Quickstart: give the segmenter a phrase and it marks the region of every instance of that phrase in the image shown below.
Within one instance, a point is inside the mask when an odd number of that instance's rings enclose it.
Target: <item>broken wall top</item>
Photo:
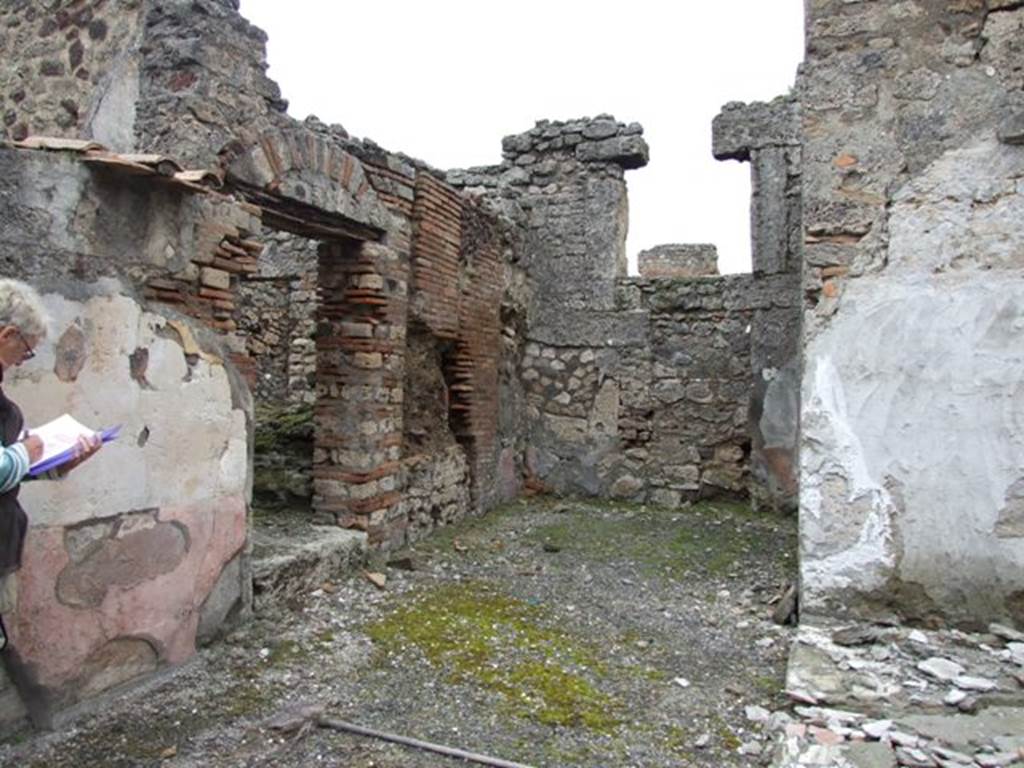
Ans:
[[[767,147],[779,147],[798,146],[801,142],[800,126],[797,100],[790,96],[780,96],[770,102],[753,102],[749,103],[733,102],[726,104],[714,119],[712,127],[713,141],[712,151],[715,158],[721,160],[731,159],[749,161],[751,151]]]

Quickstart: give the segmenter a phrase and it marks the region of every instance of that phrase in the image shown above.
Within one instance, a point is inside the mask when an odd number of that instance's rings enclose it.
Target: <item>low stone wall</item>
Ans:
[[[402,474],[404,478],[405,496],[402,504],[408,523],[406,531],[407,541],[411,543],[422,538],[441,526],[452,524],[463,518],[471,508],[469,466],[464,449],[456,445],[430,455],[415,455],[402,460]]]
[[[522,225],[521,263],[528,283],[521,378],[526,406],[528,483],[559,492],[614,496],[676,505],[689,498],[720,493],[750,495],[760,507],[791,507],[795,496],[796,358],[800,296],[792,232],[798,230],[799,205],[792,200],[799,181],[799,150],[781,146],[758,125],[748,131],[770,146],[759,154],[755,213],[776,197],[785,210],[784,223],[755,228],[754,275],[714,278],[714,246],[663,246],[647,252],[642,261],[648,278],[626,279],[625,239],[628,210],[624,171],[644,166],[648,152],[641,127],[603,115],[593,119],[539,122],[530,130],[504,138],[502,164],[449,172],[448,181],[490,201]],[[777,106],[779,125],[797,125],[791,101]]]
[[[676,505],[687,499],[723,493],[747,494],[751,445],[749,420],[753,387],[752,330],[768,313],[792,313],[797,297],[793,278],[760,279],[749,275],[714,278],[649,280],[631,279],[619,282],[619,311],[573,317],[563,334],[548,334],[548,343],[528,343],[523,361],[523,374],[532,423],[530,465],[539,480],[558,492],[583,493]]]

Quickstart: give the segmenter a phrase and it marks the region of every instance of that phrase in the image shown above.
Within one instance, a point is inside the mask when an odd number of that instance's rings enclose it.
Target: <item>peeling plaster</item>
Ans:
[[[110,589],[127,589],[174,570],[190,550],[188,530],[176,522],[159,522],[157,511],[122,516],[111,522],[103,521],[74,529],[74,545],[67,547],[71,560],[57,577],[56,598],[66,605],[82,608],[100,606]]]
[[[1014,482],[1006,491],[1005,504],[1000,511],[995,528],[996,537],[1003,539],[1016,538],[1024,538],[1024,477]]]
[[[6,390],[23,409],[28,425],[39,424],[65,411],[92,427],[123,424],[122,438],[107,445],[81,470],[60,483],[33,483],[22,490],[22,501],[31,512],[33,525],[65,525],[126,510],[194,503],[213,496],[246,494],[248,466],[246,412],[236,405],[228,373],[219,356],[203,352],[186,324],[144,311],[133,299],[122,295],[94,296],[78,301],[51,294],[43,295],[58,335],[73,324],[83,329],[87,360],[74,382],[63,382],[54,375],[55,351],[52,345],[42,344],[36,359],[12,372]],[[150,387],[140,387],[132,372],[139,373],[138,349],[148,349],[144,379]],[[126,436],[141,434],[148,429],[146,441],[132,440]],[[186,356],[196,355],[191,369]],[[188,382],[181,380],[191,370]]]
[[[968,272],[907,276],[898,282],[884,275],[850,280],[833,320],[808,341],[803,386],[801,454],[801,572],[804,604],[812,611],[830,602],[861,599],[893,602],[893,590],[909,589],[898,608],[923,599],[956,618],[1004,615],[1007,596],[1024,588],[1024,538],[1011,535],[1017,528],[1015,485],[1024,464],[1024,349],[1019,342],[1024,319],[1024,277],[1012,273]]]
[[[828,445],[829,451],[818,454],[816,464],[804,463],[801,468],[800,486],[802,490],[801,526],[802,547],[807,556],[828,543],[831,525],[849,523],[859,528],[855,545],[825,558],[804,557],[802,581],[809,588],[823,591],[846,588],[855,585],[862,589],[880,588],[895,563],[892,523],[892,500],[885,488],[871,476],[860,439],[850,421],[843,382],[830,356],[825,355],[815,363],[813,374],[815,395],[806,406],[804,420],[804,440],[822,446]],[[867,512],[861,521],[831,520],[837,507],[861,499],[868,500]],[[823,488],[826,479],[831,473],[847,480],[846,498],[830,499]]]

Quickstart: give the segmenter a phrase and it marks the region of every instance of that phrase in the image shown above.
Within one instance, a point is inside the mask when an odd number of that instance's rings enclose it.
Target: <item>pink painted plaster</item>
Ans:
[[[157,517],[160,522],[176,521],[188,530],[189,550],[174,570],[129,588],[111,587],[97,608],[73,608],[60,603],[55,596],[56,579],[70,560],[64,545],[65,527],[31,527],[27,537],[23,566],[19,574],[18,610],[10,626],[12,640],[24,660],[37,666],[42,684],[58,690],[74,680],[88,657],[111,640],[125,636],[145,638],[155,646],[161,664],[181,663],[195,653],[195,636],[202,604],[211,591],[224,565],[244,546],[246,533],[246,500],[239,495],[213,499],[200,504],[161,508]]]

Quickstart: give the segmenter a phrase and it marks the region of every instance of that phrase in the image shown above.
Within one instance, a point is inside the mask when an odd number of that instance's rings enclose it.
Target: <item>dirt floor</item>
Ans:
[[[742,506],[717,503],[670,511],[603,503],[527,500],[447,531],[373,569],[387,575],[386,587],[378,589],[360,573],[341,575],[292,605],[259,616],[170,676],[110,701],[101,713],[83,716],[59,733],[17,737],[0,747],[0,764],[52,768],[63,766],[344,766],[352,768],[419,768],[467,765],[457,760],[313,726],[281,731],[287,713],[305,705],[350,722],[537,766],[642,767],[758,765],[767,762],[765,737],[744,713],[748,705],[779,709],[789,631],[770,623],[771,602],[794,573],[795,522],[755,516]]]

